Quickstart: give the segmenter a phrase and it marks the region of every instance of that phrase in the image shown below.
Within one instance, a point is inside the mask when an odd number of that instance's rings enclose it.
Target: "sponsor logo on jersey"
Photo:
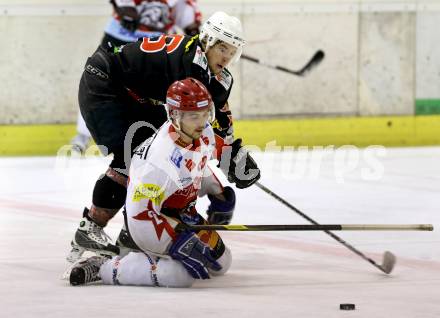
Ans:
[[[216,80],[227,90],[229,90],[232,84],[232,76],[231,74],[224,70],[221,73],[215,76]]]
[[[205,145],[208,145],[209,143],[209,137],[205,136],[202,135],[201,138]]]
[[[180,168],[182,159],[183,159],[183,155],[180,152],[178,148],[175,148],[170,158],[171,161],[179,168]]]
[[[198,165],[198,170],[201,171],[205,168],[207,160],[207,156],[205,155],[204,155]]]
[[[195,164],[192,160],[193,159],[185,159],[185,164],[186,168],[190,171],[192,171],[196,165]]]
[[[136,186],[132,199],[133,202],[139,202],[143,199],[147,199],[150,200],[157,205],[161,204],[164,198],[164,191],[160,186],[153,184],[147,184],[143,183]]]
[[[187,42],[187,44],[185,46],[185,52],[186,54],[189,50],[191,46],[194,42],[197,38],[198,40],[199,35],[198,34],[194,36]]]
[[[179,179],[179,183],[180,183],[182,187],[186,187],[187,186],[192,182],[192,178],[190,177],[184,177]]]
[[[208,61],[205,54],[200,47],[197,47],[196,52],[194,56],[193,63],[198,65],[203,68],[202,69],[206,70],[208,66]]]
[[[201,180],[201,177],[196,177],[190,185],[182,189],[177,190],[177,191],[170,196],[167,200],[174,203],[175,206],[180,205],[183,209],[190,202],[195,200],[197,199],[197,195],[200,188],[201,187],[196,187],[200,184]]]
[[[102,79],[107,79],[109,78],[108,74],[107,74],[98,68],[98,67],[87,64],[85,67],[85,71],[91,74],[99,77]]]

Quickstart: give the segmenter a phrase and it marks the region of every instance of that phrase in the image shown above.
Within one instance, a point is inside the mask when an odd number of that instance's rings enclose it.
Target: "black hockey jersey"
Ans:
[[[173,82],[189,77],[194,77],[204,84],[212,96],[216,111],[216,120],[213,125],[216,133],[224,138],[232,135],[232,117],[227,102],[233,83],[233,78],[230,72],[225,69],[222,73],[215,76],[209,70],[207,58],[202,50],[197,36],[191,37],[183,35],[163,35],[153,38],[143,38],[135,42],[117,48],[111,53],[116,79],[114,79],[129,95],[140,103],[151,104],[161,104],[165,103],[167,89]]]

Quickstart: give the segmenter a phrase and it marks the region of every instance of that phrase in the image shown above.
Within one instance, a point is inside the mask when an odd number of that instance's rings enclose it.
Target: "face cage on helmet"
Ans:
[[[164,104],[165,107],[168,119],[174,127],[175,129],[181,131],[181,113],[186,111],[184,111],[170,108],[169,104]],[[207,123],[212,124],[215,120],[215,112],[214,103],[211,103],[208,120],[207,119]],[[175,116],[171,113],[176,112]]]
[[[222,30],[214,25],[210,21],[206,21],[206,22],[203,28],[200,35],[201,39],[206,39],[206,44],[205,53],[208,52],[209,48],[215,45],[218,40],[220,40],[233,46],[237,48],[237,50],[230,62],[231,65],[237,62],[241,56],[242,52],[242,48],[245,42],[244,39],[237,37],[232,34]]]

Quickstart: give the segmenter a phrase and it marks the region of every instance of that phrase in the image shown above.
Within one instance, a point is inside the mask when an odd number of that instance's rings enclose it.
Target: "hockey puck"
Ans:
[[[355,304],[343,303],[345,304],[340,304],[340,310],[355,310]]]

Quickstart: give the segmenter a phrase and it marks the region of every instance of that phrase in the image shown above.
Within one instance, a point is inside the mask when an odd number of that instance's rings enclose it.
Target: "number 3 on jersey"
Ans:
[[[169,54],[176,50],[182,42],[185,36],[182,35],[160,35],[162,36],[151,38],[144,38],[140,47],[143,52],[149,53],[153,53],[158,52],[162,50],[166,47],[167,54]]]

